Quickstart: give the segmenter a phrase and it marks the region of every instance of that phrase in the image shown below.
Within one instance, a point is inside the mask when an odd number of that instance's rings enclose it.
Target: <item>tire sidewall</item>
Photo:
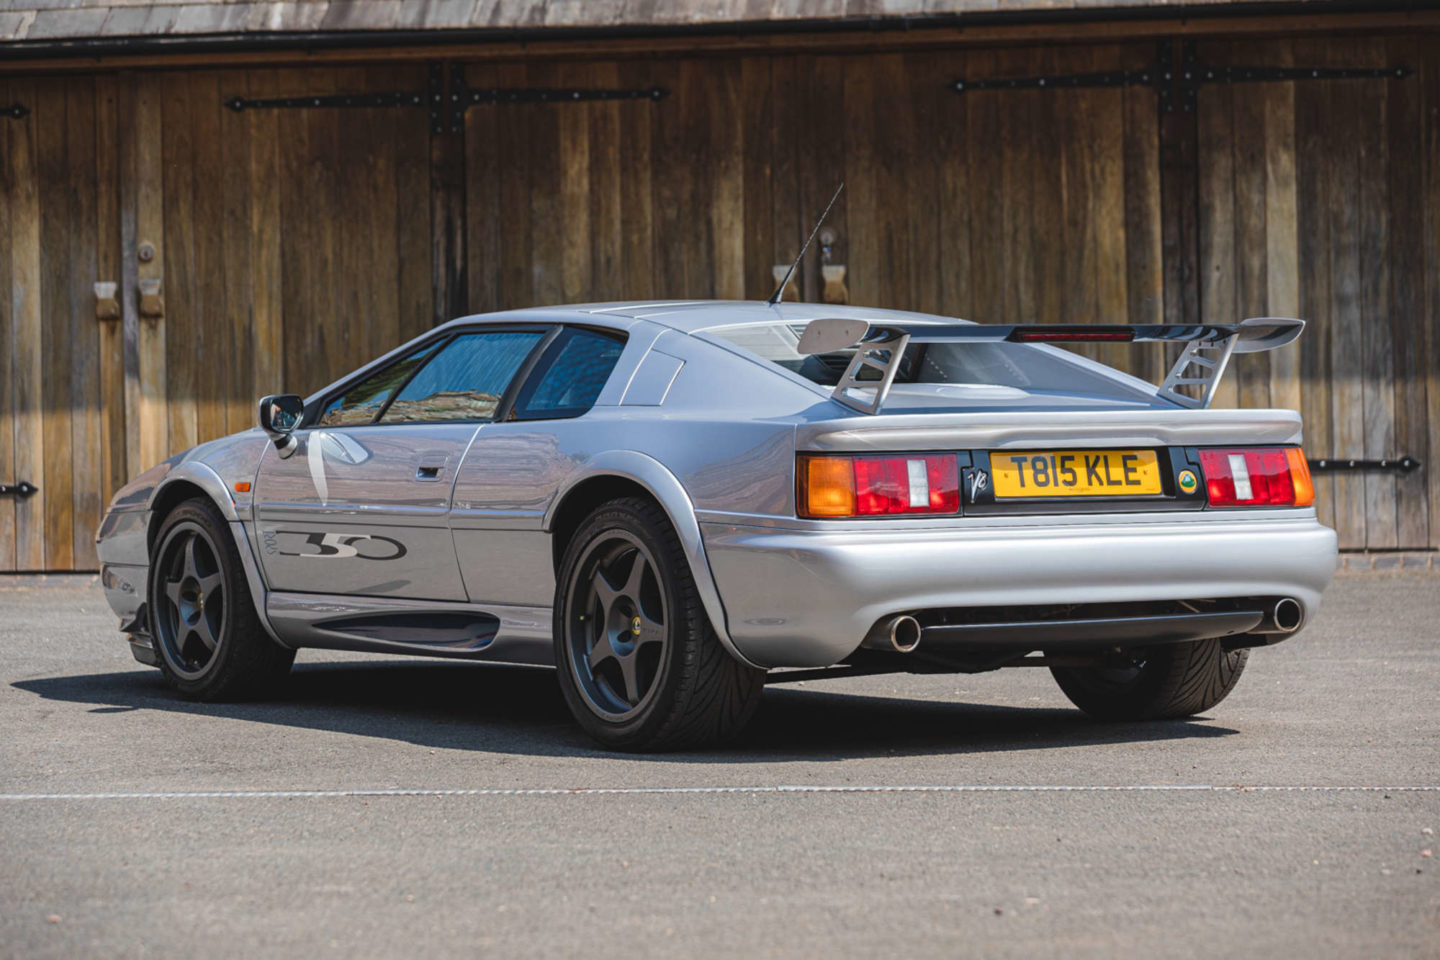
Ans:
[[[687,616],[683,593],[688,584],[689,571],[683,556],[678,556],[651,520],[626,501],[617,501],[602,506],[581,524],[568,545],[557,581],[553,621],[554,656],[560,688],[568,707],[586,732],[606,746],[633,748],[653,740],[669,720],[677,696],[686,648],[703,639],[705,625]],[[656,579],[666,607],[666,644],[651,694],[636,713],[618,721],[598,715],[577,680],[568,629],[576,582],[582,570],[581,562],[591,544],[615,532],[623,532],[640,540],[653,559]]]
[[[225,675],[227,662],[235,656],[236,623],[241,604],[252,602],[244,575],[237,560],[226,524],[213,508],[198,500],[189,500],[173,510],[166,518],[156,538],[151,560],[147,600],[151,614],[152,640],[162,673],[169,684],[185,695],[203,699],[217,687]],[[170,662],[165,643],[161,640],[158,622],[164,599],[160,562],[162,549],[176,528],[187,523],[200,527],[209,539],[223,580],[225,593],[221,624],[216,649],[199,677],[188,678],[179,674]]]

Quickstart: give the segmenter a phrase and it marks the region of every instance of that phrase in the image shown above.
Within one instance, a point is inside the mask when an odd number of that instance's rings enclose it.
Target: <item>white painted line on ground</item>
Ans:
[[[656,787],[498,788],[391,788],[319,790],[243,790],[139,792],[14,793],[0,794],[0,801],[121,800],[224,799],[308,799],[386,797],[488,797],[533,796],[765,794],[823,794],[911,793],[1182,792],[1255,793],[1273,792],[1326,793],[1407,793],[1440,792],[1440,785],[1268,785],[1144,784],[1136,785],[799,785]]]

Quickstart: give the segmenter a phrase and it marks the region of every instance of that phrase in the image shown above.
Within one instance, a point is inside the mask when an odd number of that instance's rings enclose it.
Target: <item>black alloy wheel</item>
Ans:
[[[589,544],[582,557],[569,624],[570,662],[576,665],[576,678],[592,709],[611,720],[621,720],[634,715],[654,692],[668,638],[665,599],[657,581],[655,560],[635,535],[620,529]]]
[[[295,651],[283,648],[270,637],[258,617],[238,549],[225,520],[210,501],[198,498],[181,503],[167,516],[152,549],[147,606],[152,639],[166,683],[184,695],[199,700],[245,699],[273,694],[292,666]]]
[[[160,581],[159,602],[153,613],[154,639],[160,644],[162,655],[176,675],[189,681],[202,677],[216,655],[225,619],[225,589],[215,546],[203,529],[194,521],[186,521],[172,527],[158,554],[160,559],[155,572]]]
[[[648,499],[633,497],[605,503],[583,522],[568,543],[559,574],[554,609],[555,660],[562,692],[574,717],[589,734],[606,747],[628,750],[655,750],[706,745],[734,737],[758,708],[765,672],[741,662],[728,652],[713,629],[702,604],[681,542],[663,509]]]

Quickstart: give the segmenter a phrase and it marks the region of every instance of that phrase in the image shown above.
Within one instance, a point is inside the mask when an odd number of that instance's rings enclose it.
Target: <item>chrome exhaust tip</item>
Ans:
[[[891,620],[888,627],[888,634],[890,643],[894,650],[901,653],[909,653],[914,651],[919,645],[922,633],[922,629],[919,623],[913,616],[901,615]]]
[[[1294,632],[1300,627],[1303,620],[1303,609],[1297,600],[1290,598],[1280,598],[1266,612],[1260,629],[1255,632],[1278,634],[1289,634]]]

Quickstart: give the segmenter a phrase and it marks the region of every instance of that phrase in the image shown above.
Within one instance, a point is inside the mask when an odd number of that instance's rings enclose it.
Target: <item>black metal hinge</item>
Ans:
[[[40,489],[26,480],[21,480],[14,484],[0,484],[0,496],[13,496],[23,499],[33,495]]]
[[[1404,455],[1398,458],[1366,459],[1310,459],[1308,463],[1312,471],[1323,472],[1372,471],[1390,471],[1400,473],[1408,473],[1421,467],[1423,462],[1408,455]]]
[[[249,109],[394,108],[424,107],[428,109],[432,134],[463,133],[465,112],[472,106],[484,104],[500,105],[633,100],[659,100],[668,95],[668,91],[659,87],[631,89],[587,88],[469,88],[464,80],[463,67],[458,64],[453,65],[449,90],[445,91],[443,69],[439,63],[431,64],[426,88],[422,91],[394,91],[357,94],[333,94],[263,98],[233,97],[224,103],[229,109],[239,112]]]
[[[442,134],[445,130],[444,116],[443,73],[439,63],[431,64],[426,87],[423,91],[398,91],[357,94],[334,94],[264,98],[233,97],[224,104],[235,113],[250,109],[375,108],[424,107],[428,108],[432,134]]]
[[[1309,80],[1372,79],[1400,79],[1411,75],[1414,71],[1406,65],[1365,68],[1234,66],[1207,65],[1199,62],[1195,40],[1182,42],[1179,64],[1173,63],[1171,40],[1160,40],[1157,45],[1157,58],[1151,66],[1141,69],[978,80],[959,78],[951,82],[950,87],[956,93],[983,90],[1059,89],[1150,86],[1157,90],[1160,112],[1173,112],[1177,107],[1183,112],[1194,111],[1200,85],[1211,83],[1291,82]]]
[[[470,88],[465,81],[463,65],[455,64],[452,68],[449,98],[451,102],[451,132],[462,133],[466,111],[473,105],[499,105],[648,100],[657,101],[668,95],[668,90],[660,87],[632,88]]]
[[[30,112],[29,108],[17,102],[0,108],[0,116],[16,119],[22,119],[27,116]]]

